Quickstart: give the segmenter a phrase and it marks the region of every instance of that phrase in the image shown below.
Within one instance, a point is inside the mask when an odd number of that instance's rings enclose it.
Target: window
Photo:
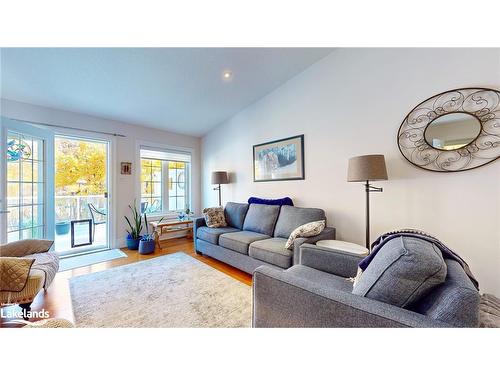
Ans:
[[[9,132],[7,138],[7,207],[8,211],[7,222],[8,242],[24,239],[43,238],[45,233],[44,206],[44,140],[13,132]]]
[[[160,150],[151,148],[141,147],[141,211],[151,214],[172,211],[183,211],[190,207],[190,169],[191,155],[187,153],[175,151]]]

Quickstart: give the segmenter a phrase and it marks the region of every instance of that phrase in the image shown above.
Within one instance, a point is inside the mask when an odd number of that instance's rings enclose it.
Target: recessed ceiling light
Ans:
[[[223,80],[228,81],[232,79],[233,75],[232,71],[228,70],[224,70],[226,71],[223,71],[222,76]]]

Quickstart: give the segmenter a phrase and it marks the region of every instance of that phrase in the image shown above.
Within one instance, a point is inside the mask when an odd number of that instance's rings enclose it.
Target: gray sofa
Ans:
[[[441,270],[443,281],[430,286],[422,296],[411,295],[416,299],[410,306],[400,307],[374,298],[353,293],[353,283],[348,278],[356,275],[358,264],[363,257],[304,243],[301,247],[301,256],[300,263],[286,270],[278,270],[268,267],[260,267],[255,271],[253,281],[253,327],[478,327],[480,295],[458,262],[440,257],[443,265]],[[379,274],[379,278],[386,277],[381,292],[386,293],[395,290],[399,293],[401,288],[406,288],[408,282],[400,268],[390,276],[391,280],[387,284],[387,270]],[[384,262],[382,253],[386,246],[393,246],[387,251],[397,251],[407,256],[409,246],[419,251],[419,246],[429,246],[428,242],[424,243],[406,241],[402,246],[396,242],[386,244],[380,251],[365,271],[366,274],[371,267],[380,267],[381,260],[376,264],[375,260],[380,256]],[[411,254],[410,261],[415,263],[415,257]],[[414,263],[410,270],[416,268]]]
[[[285,244],[292,231],[299,226],[312,221],[326,220],[325,213],[322,209],[287,206],[277,206],[257,204],[248,204],[228,202],[224,210],[228,226],[220,228],[208,228],[203,217],[194,220],[194,233],[195,249],[198,254],[204,254],[224,262],[251,274],[258,266],[267,265],[274,269],[286,269],[300,262],[300,245],[307,243],[314,243],[322,239],[335,239],[335,228],[327,227],[319,235],[308,238],[297,238],[294,243],[293,251],[287,250]]]

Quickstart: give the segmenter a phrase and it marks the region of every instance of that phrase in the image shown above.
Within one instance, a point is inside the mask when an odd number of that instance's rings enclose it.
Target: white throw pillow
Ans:
[[[206,208],[203,210],[203,214],[207,226],[213,228],[222,227],[226,227],[227,225],[225,218],[224,211],[223,207],[214,207],[210,208]]]
[[[301,238],[299,237],[305,238],[315,236],[321,233],[325,227],[325,219],[320,221],[310,222],[300,226],[293,231],[287,241],[285,247],[290,250],[293,248],[295,238]]]

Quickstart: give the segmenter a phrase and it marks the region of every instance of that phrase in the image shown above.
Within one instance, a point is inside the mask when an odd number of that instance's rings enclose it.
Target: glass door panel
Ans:
[[[99,140],[62,136],[56,136],[55,141],[55,218],[56,222],[55,235],[55,250],[61,254],[73,254],[109,248],[109,229],[108,220],[109,216],[108,197],[108,142]]]
[[[52,190],[52,180],[47,176],[52,176],[48,163],[51,159],[51,150],[53,134],[49,131],[21,122],[1,118],[2,131],[0,132],[2,143],[1,151],[2,155],[1,163],[3,171],[1,180],[5,181],[0,188],[0,243],[28,239],[53,238],[52,231],[53,226],[51,213],[53,206],[47,198]]]

